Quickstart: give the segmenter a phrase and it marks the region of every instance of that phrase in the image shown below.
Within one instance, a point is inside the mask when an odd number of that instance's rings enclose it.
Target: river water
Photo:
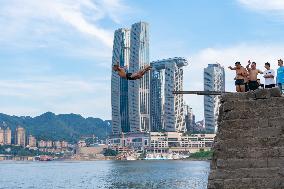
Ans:
[[[192,189],[206,189],[209,170],[209,162],[205,161],[178,161],[168,160],[158,161],[152,160],[154,161],[74,161],[70,162],[66,161],[38,162],[26,162],[4,161],[0,162],[0,189],[15,189],[19,188],[24,189],[95,189],[102,189],[106,188],[111,189],[122,188],[120,189],[135,188],[148,189],[152,188],[167,189],[183,189],[187,188]]]

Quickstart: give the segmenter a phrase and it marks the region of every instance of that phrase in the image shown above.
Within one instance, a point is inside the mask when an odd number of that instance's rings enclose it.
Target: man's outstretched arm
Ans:
[[[251,69],[250,67],[249,69],[249,67],[251,63],[251,61],[249,60],[247,65],[246,68],[249,72]]]
[[[234,67],[229,66],[228,68],[231,70],[236,70],[236,67],[232,68]]]

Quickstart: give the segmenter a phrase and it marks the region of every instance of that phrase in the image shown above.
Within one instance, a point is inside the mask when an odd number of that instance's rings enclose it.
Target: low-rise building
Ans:
[[[61,142],[59,141],[55,141],[54,143],[54,147],[59,148],[57,149],[61,148]]]
[[[45,148],[46,146],[46,141],[42,140],[41,139],[38,143],[38,147],[41,148]]]
[[[74,159],[83,160],[100,159],[104,159],[104,154],[103,156],[104,151],[109,147],[107,145],[103,145],[99,144],[100,145],[92,146],[86,147],[88,146],[82,147],[77,147],[75,150],[75,155],[73,157]]]
[[[111,135],[108,140],[108,144],[111,149],[119,151],[125,151],[129,150],[144,151],[149,145],[149,133],[125,133],[127,134],[122,133],[122,134],[115,135]]]
[[[67,148],[68,146],[68,142],[65,141],[61,141],[61,147],[63,148]]]
[[[200,151],[201,149],[206,151],[210,150],[213,144],[214,140],[215,134],[196,134],[186,135],[185,133],[173,132],[152,132],[148,133],[130,133],[118,135],[113,135],[109,137],[108,142],[109,148],[120,152],[133,150],[138,151],[158,152],[165,153],[169,152],[184,153],[192,153]]]
[[[46,147],[48,148],[52,148],[53,146],[53,142],[49,140],[49,141],[46,142]]]
[[[186,135],[185,133],[171,132],[160,133],[158,132],[151,132],[150,134],[151,142],[151,146],[147,149],[150,151],[172,152],[183,153],[192,153],[200,151],[200,149],[205,150],[205,151],[210,150],[213,144],[214,140],[215,134],[196,134]]]
[[[80,140],[79,142],[78,140],[77,146],[79,147],[83,147],[87,146],[86,142],[84,140]]]

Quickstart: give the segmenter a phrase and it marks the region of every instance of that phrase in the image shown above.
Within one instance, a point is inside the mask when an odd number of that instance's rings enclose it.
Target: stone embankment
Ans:
[[[221,98],[221,103],[218,121],[218,132],[215,139],[213,158],[211,164],[211,169],[208,181],[208,189],[266,189],[270,188],[277,189],[284,189],[284,97],[281,97],[280,92],[278,88],[258,90],[254,92],[224,94]]]

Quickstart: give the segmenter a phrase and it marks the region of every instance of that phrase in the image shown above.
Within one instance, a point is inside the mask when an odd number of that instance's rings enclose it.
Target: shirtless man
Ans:
[[[250,90],[254,90],[258,89],[259,85],[257,81],[257,76],[259,73],[262,74],[264,73],[258,69],[256,69],[256,63],[254,62],[251,63],[250,59],[248,62],[248,65],[246,67],[248,71],[249,75],[249,88]],[[248,66],[252,65],[251,66],[251,67]]]
[[[119,76],[128,80],[134,80],[141,79],[146,72],[150,70],[151,70],[152,67],[148,65],[143,69],[135,73],[128,73],[125,71],[125,67],[121,67],[120,68],[119,63],[118,61],[116,65],[113,65],[113,70],[118,73]]]
[[[231,70],[235,70],[236,72],[235,83],[237,93],[238,92],[245,92],[245,77],[247,77],[247,73],[244,67],[242,67],[240,62],[236,62],[234,67],[229,66],[228,68]]]

